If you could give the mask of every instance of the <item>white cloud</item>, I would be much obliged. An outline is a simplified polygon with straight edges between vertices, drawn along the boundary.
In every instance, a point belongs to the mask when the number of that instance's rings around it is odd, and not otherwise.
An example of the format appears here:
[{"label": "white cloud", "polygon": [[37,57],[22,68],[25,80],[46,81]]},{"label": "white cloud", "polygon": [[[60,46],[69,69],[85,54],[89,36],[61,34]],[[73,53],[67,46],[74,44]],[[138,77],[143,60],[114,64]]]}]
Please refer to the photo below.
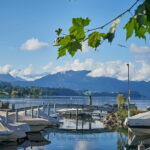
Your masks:
[{"label": "white cloud", "polygon": [[49,47],[49,44],[44,42],[40,42],[37,38],[33,38],[28,40],[23,44],[22,44],[21,48],[22,50],[26,50],[31,51],[45,48]]},{"label": "white cloud", "polygon": [[19,77],[25,80],[29,81],[33,81],[42,77],[42,76],[36,74],[36,72],[34,72],[33,67],[33,65],[31,64],[29,65],[24,69],[20,70],[12,69],[9,73],[14,77]]},{"label": "white cloud", "polygon": [[52,66],[53,63],[51,62],[50,61],[47,65],[42,67],[43,70],[45,71],[49,70]]},{"label": "white cloud", "polygon": [[135,53],[138,54],[150,54],[150,48],[145,46],[137,46],[133,43],[131,43],[130,47],[130,51]]},{"label": "white cloud", "polygon": [[7,74],[12,70],[12,66],[8,64],[7,65],[1,66],[0,67],[0,74]]},{"label": "white cloud", "polygon": [[[116,78],[120,80],[127,80],[127,66],[127,62],[123,62],[119,60],[117,61],[101,62],[95,61],[91,59],[87,59],[83,62],[80,62],[79,59],[75,59],[75,60],[71,62],[72,61],[67,62],[64,64],[60,66],[56,66],[52,72],[52,74],[54,74],[58,72],[63,72],[71,70],[76,71],[86,70],[90,71],[90,73],[86,75],[93,77],[100,77],[102,76]],[[134,64],[130,62],[130,79],[133,81],[140,81],[144,80],[146,81],[150,81],[150,64],[144,61],[139,61],[141,62],[137,62],[142,66],[140,68],[139,65]]]},{"label": "white cloud", "polygon": [[86,59],[85,62],[80,62],[79,59],[75,59],[72,63],[72,61],[67,62],[61,66],[57,66],[53,69],[52,74],[54,74],[58,72],[63,72],[71,70],[75,71],[88,70],[92,70],[94,66],[95,68],[96,66],[96,65],[92,59]]},{"label": "white cloud", "polygon": [[25,75],[31,75],[35,74],[33,70],[33,65],[31,63],[28,67],[21,71],[22,74]]}]

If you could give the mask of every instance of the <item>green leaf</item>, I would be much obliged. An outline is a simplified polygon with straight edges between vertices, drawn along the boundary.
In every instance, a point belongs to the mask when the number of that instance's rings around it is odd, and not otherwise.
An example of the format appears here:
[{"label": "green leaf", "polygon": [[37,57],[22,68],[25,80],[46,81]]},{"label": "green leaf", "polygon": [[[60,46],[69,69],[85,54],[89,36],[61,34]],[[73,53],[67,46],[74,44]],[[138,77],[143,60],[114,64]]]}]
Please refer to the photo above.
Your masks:
[{"label": "green leaf", "polygon": [[58,55],[57,59],[59,59],[61,57],[66,55],[66,47],[63,47],[63,46],[59,48],[58,51]]},{"label": "green leaf", "polygon": [[90,46],[94,48],[96,48],[100,45],[101,37],[101,36],[99,32],[93,32],[93,33],[89,35],[88,40],[88,46]]},{"label": "green leaf", "polygon": [[144,23],[145,13],[145,3],[142,3],[144,4],[139,5],[137,9],[135,10],[135,14],[137,22],[138,22],[140,28]]},{"label": "green leaf", "polygon": [[148,29],[148,33],[150,34],[150,26]]},{"label": "green leaf", "polygon": [[65,38],[63,37],[59,37],[55,39],[57,40],[54,41],[55,45],[53,46],[59,46],[59,42],[63,39]]},{"label": "green leaf", "polygon": [[60,27],[59,29],[55,30],[56,34],[59,36],[61,34],[62,30]]},{"label": "green leaf", "polygon": [[72,36],[77,40],[81,41],[85,39],[85,34],[84,27],[88,25],[89,25],[90,21],[87,17],[86,19],[81,18],[73,18],[72,20],[72,24],[73,24],[71,28],[69,30],[71,36]]},{"label": "green leaf", "polygon": [[150,21],[150,0],[146,0],[145,2],[145,6],[146,12],[147,20]]},{"label": "green leaf", "polygon": [[68,47],[68,50],[69,54],[73,57],[78,49],[82,50],[81,49],[81,43],[78,42],[78,41],[74,41],[69,43],[67,49]]},{"label": "green leaf", "polygon": [[129,22],[125,25],[124,30],[125,28],[127,33],[126,34],[126,40],[128,40],[132,35],[134,30],[135,18],[131,18]]},{"label": "green leaf", "polygon": [[73,18],[72,21],[73,26],[82,27],[88,26],[90,22],[89,18],[87,17],[86,19],[80,18]]},{"label": "green leaf", "polygon": [[146,40],[145,33],[146,33],[146,29],[143,27],[141,27],[137,30],[135,30],[135,35],[140,38],[142,38]]},{"label": "green leaf", "polygon": [[104,39],[105,39],[107,34],[105,33],[100,33],[100,36]]},{"label": "green leaf", "polygon": [[71,56],[74,56],[77,50],[80,49],[81,51],[81,43],[78,41],[74,39],[69,35],[66,36],[60,40],[60,42],[56,45],[61,47],[59,47],[59,51],[57,59],[61,57],[66,55],[66,51],[68,51]]},{"label": "green leaf", "polygon": [[69,30],[70,31],[70,35],[74,36],[76,39],[81,41],[82,40],[85,38],[85,34],[84,29],[83,27],[72,26]]},{"label": "green leaf", "polygon": [[72,38],[68,35],[64,37],[62,37],[59,41],[59,43],[55,46],[66,46],[71,39]]},{"label": "green leaf", "polygon": [[105,39],[108,39],[108,42],[111,43],[112,43],[113,40],[115,36],[115,33],[111,33],[109,31],[106,35]]}]

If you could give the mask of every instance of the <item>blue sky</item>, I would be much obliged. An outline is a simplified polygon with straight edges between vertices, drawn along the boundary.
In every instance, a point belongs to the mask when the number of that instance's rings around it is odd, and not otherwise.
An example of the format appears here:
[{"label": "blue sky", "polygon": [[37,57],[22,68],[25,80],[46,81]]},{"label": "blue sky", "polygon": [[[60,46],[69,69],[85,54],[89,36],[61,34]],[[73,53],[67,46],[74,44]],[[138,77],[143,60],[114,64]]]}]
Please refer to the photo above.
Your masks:
[{"label": "blue sky", "polygon": [[[68,55],[57,60],[58,47],[53,47],[53,42],[56,37],[55,31],[58,27],[63,28],[63,32],[66,33],[71,25],[72,17],[89,17],[92,21],[87,29],[100,26],[116,16],[131,6],[136,0],[129,0],[123,1],[117,0],[113,1],[109,0],[71,0],[73,1],[66,0],[0,0],[0,21],[1,19],[0,28],[0,72],[3,73],[11,72],[12,75],[17,76],[15,75],[22,76],[46,72],[50,72],[55,73],[59,71],[66,71],[67,69],[80,70],[84,69],[92,71],[90,75],[94,77],[103,75],[113,77],[124,80],[126,75],[125,66],[126,62],[131,62],[131,68],[133,72],[132,76],[135,76],[134,72],[140,73],[140,77],[133,78],[133,80],[150,80],[149,61],[148,61],[150,50],[149,34],[147,37],[147,41],[141,40],[134,37],[126,41],[125,37],[126,33],[122,28],[131,16],[129,13],[122,17],[116,33],[116,37],[111,45],[107,42],[105,42],[95,51],[87,47],[86,42],[84,46],[86,52],[84,53],[78,52],[73,58]],[[122,44],[127,46],[127,48],[122,48],[117,45]],[[143,47],[148,52],[142,53]],[[110,66],[112,70],[112,73],[108,71]],[[103,31],[107,31],[111,25],[110,26]],[[106,75],[102,73],[106,71]],[[121,64],[123,67],[119,68]],[[146,69],[148,72],[144,73]],[[133,50],[130,50],[132,46]],[[107,70],[103,69],[107,68]]]}]

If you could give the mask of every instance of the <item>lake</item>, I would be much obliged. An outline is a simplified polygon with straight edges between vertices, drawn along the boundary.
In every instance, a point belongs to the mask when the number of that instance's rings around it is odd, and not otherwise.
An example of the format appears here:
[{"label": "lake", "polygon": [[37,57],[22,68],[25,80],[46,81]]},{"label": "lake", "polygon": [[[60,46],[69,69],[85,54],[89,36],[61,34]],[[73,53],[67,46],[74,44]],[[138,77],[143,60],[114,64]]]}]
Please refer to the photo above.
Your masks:
[{"label": "lake", "polygon": [[[29,134],[29,139],[24,140],[16,143],[0,143],[0,150],[111,150],[121,150],[128,149],[136,150],[139,143],[136,141],[149,141],[150,137],[135,137],[132,135],[128,136],[128,133],[125,129],[119,132],[113,131],[108,130],[103,124],[100,120],[100,118],[86,118],[81,117],[77,120],[76,118],[68,117],[66,118],[62,117],[58,120],[60,120],[61,124],[59,128],[47,128],[40,133]],[[15,103],[17,108],[18,107],[40,105],[43,103],[48,104],[48,103],[55,104],[88,104],[88,97],[46,97],[42,98],[35,99],[25,98],[2,99],[1,100],[5,102],[9,101],[11,103]],[[116,98],[112,97],[93,97],[93,105],[116,104]],[[139,109],[146,109],[150,104],[150,100],[139,99],[135,99],[130,101],[136,104]],[[146,145],[148,147],[150,146],[150,142],[147,142]]]}]

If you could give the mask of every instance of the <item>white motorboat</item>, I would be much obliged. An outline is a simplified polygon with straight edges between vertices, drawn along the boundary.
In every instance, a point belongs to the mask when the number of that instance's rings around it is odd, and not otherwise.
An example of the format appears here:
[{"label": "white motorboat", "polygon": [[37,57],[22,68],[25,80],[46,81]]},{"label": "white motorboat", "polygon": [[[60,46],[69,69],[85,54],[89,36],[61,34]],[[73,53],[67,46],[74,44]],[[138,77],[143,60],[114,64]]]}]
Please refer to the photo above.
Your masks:
[{"label": "white motorboat", "polygon": [[8,141],[6,142],[11,141],[17,141],[18,139],[25,138],[26,136],[26,132],[29,132],[30,130],[30,128],[28,124],[22,123],[15,123],[11,120],[9,119],[7,124],[5,121],[6,118],[2,116],[0,116],[0,140],[1,142]]},{"label": "white motorboat", "polygon": [[[31,110],[26,110],[26,116],[24,111],[19,111],[18,114],[18,122],[25,123],[27,123],[30,127],[31,132],[38,132],[42,130],[46,127],[51,126],[57,126],[59,123],[59,121],[54,118],[53,118],[50,116],[49,116],[41,110],[39,108],[39,112],[38,109],[34,109],[33,114],[33,116],[31,116]],[[15,114],[13,114],[9,115],[10,118],[14,120],[15,120]]]},{"label": "white motorboat", "polygon": [[130,117],[126,118],[125,123],[124,121],[124,125],[128,127],[131,132],[136,135],[150,135],[150,110],[149,112],[141,113],[137,115]]}]

